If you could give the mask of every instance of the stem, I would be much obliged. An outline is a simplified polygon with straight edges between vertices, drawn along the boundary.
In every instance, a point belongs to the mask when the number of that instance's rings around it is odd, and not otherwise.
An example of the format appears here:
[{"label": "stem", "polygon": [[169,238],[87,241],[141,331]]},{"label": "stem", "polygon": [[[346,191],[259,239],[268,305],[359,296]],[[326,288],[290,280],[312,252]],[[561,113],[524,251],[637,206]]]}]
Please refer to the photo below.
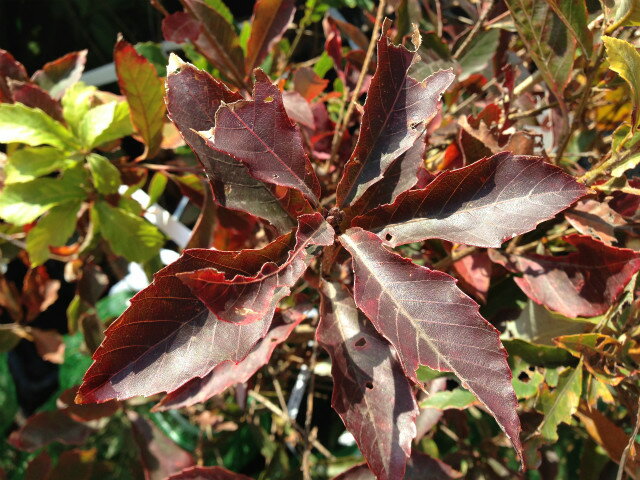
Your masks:
[{"label": "stem", "polygon": [[330,158],[330,164],[334,162],[338,147],[341,143],[342,138],[347,127],[351,116],[355,108],[356,103],[370,64],[372,58],[383,17],[386,0],[380,0],[378,7],[374,26],[372,31],[369,45],[364,59],[363,66],[354,89],[352,93],[352,97],[342,122],[336,131],[332,143],[332,150]]},{"label": "stem", "polygon": [[619,468],[617,473],[616,480],[622,480],[625,466],[627,458],[632,447],[635,443],[636,438],[640,429],[640,399],[639,397],[637,408],[635,425],[634,430],[632,434],[629,439],[629,441],[624,450],[622,454],[620,459]]},{"label": "stem", "polygon": [[453,55],[453,59],[458,59],[463,54],[470,44],[480,31],[489,13],[493,7],[493,1],[491,1],[487,7],[483,10],[478,19],[471,29],[470,33],[468,34],[463,42],[455,52]]},{"label": "stem", "polygon": [[315,10],[316,4],[318,2],[314,1],[310,2],[306,9],[303,17],[300,21],[293,41],[292,42],[286,57],[286,59],[281,70],[278,72],[277,77],[281,76],[286,68],[289,64],[294,52],[302,38],[304,31],[310,22],[311,16]]},{"label": "stem", "polygon": [[304,440],[305,446],[302,458],[302,470],[304,480],[311,480],[311,477],[309,459],[311,451],[311,443],[315,437],[315,436],[312,432],[311,426],[314,402],[315,384],[315,376],[314,372],[316,364],[317,352],[317,343],[314,339],[309,366],[309,371],[311,376],[307,396],[307,407],[304,426],[305,434]]},{"label": "stem", "polygon": [[159,0],[150,0],[151,5],[157,10],[165,17],[169,15],[168,11],[165,8],[160,2]]},{"label": "stem", "polygon": [[445,270],[455,262],[461,259],[478,251],[478,247],[468,247],[453,251],[450,255],[433,264],[431,267],[432,269],[441,270]]},{"label": "stem", "polygon": [[[302,435],[304,435],[304,429],[297,424],[294,420],[290,418],[286,412],[282,410],[268,399],[257,392],[253,390],[249,390],[248,395],[293,427],[296,431]],[[311,439],[311,442],[315,448],[327,458],[331,459],[335,458],[328,449],[321,444],[318,440]]]}]

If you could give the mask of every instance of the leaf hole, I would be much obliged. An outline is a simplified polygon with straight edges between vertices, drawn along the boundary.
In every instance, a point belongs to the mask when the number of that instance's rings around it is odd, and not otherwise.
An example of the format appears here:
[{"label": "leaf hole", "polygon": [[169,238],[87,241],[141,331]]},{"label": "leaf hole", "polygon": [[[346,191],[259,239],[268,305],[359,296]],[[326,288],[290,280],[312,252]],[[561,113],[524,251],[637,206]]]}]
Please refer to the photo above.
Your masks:
[{"label": "leaf hole", "polygon": [[370,390],[374,388],[373,384],[371,383],[373,382],[367,382],[365,385],[367,389],[371,389]]},{"label": "leaf hole", "polygon": [[387,233],[385,236],[385,240],[388,242],[389,242],[393,239],[393,235],[391,233]]},{"label": "leaf hole", "polygon": [[530,378],[526,371],[522,371],[518,376],[518,380],[522,381],[523,382],[527,382]]},{"label": "leaf hole", "polygon": [[268,96],[266,97],[265,97],[263,101],[265,102],[263,103],[270,103],[274,101],[274,100],[273,96]]},{"label": "leaf hole", "polygon": [[365,346],[366,344],[367,343],[365,338],[363,337],[361,338],[355,342],[355,346],[361,348]]}]

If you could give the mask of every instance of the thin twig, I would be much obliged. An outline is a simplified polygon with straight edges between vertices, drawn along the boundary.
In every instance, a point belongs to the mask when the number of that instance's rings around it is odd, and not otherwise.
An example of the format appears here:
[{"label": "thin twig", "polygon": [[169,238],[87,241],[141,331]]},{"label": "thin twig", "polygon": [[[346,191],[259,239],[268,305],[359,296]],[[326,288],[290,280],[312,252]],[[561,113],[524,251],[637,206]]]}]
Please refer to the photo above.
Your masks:
[{"label": "thin twig", "polygon": [[432,269],[443,270],[447,269],[452,264],[457,261],[465,257],[474,253],[478,250],[477,247],[467,247],[452,251],[450,255],[440,260],[431,266]]},{"label": "thin twig", "polygon": [[286,68],[289,64],[295,50],[300,42],[305,30],[309,23],[317,2],[315,0],[308,3],[305,12],[298,25],[297,31],[293,41],[292,42],[283,65],[282,69],[278,71],[277,77],[280,77]]},{"label": "thin twig", "polygon": [[604,55],[604,49],[602,45],[596,54],[595,59],[591,66],[587,75],[587,79],[584,88],[581,99],[575,112],[570,127],[566,133],[561,139],[556,154],[556,158],[560,159],[567,147],[574,131],[581,120],[585,109],[587,105],[593,90],[593,83],[596,79],[596,75],[599,69],[599,65],[601,62]]},{"label": "thin twig", "polygon": [[629,453],[631,449],[634,445],[638,434],[640,429],[640,399],[639,397],[637,408],[635,425],[634,430],[632,434],[629,439],[629,441],[624,450],[621,456],[618,470],[616,480],[622,480],[625,466]]},{"label": "thin twig", "polygon": [[[521,112],[517,112],[509,114],[508,117],[509,120],[516,120],[529,117],[533,117],[549,109],[559,106],[559,102],[556,100],[547,104],[528,110]],[[580,94],[574,94],[565,99],[565,101],[570,101],[578,98]]]},{"label": "thin twig", "polygon": [[442,38],[443,32],[442,12],[441,1],[439,0],[435,0],[436,16],[437,20],[436,25],[436,34],[438,38]]},{"label": "thin twig", "polygon": [[[290,418],[286,412],[280,409],[280,408],[265,397],[253,390],[249,390],[248,395],[255,399],[258,402],[273,413],[292,426],[296,431],[302,435],[304,435],[304,429],[297,424],[294,420]],[[328,449],[324,446],[316,439],[312,439],[311,442],[318,451],[327,458],[331,459],[335,458]]]},{"label": "thin twig", "polygon": [[317,352],[317,343],[314,339],[311,356],[309,363],[309,371],[311,376],[307,396],[307,406],[305,418],[305,423],[304,427],[305,431],[305,446],[302,458],[302,470],[304,480],[311,480],[311,476],[309,460],[311,451],[311,442],[315,436],[311,434],[311,426],[314,402],[315,384],[315,376],[314,372],[316,364]]},{"label": "thin twig", "polygon": [[169,15],[168,11],[165,8],[160,2],[159,0],[150,0],[151,5],[157,10],[165,17]]},{"label": "thin twig", "polygon": [[380,0],[376,15],[375,23],[372,30],[370,42],[364,59],[363,66],[355,86],[347,111],[339,128],[337,128],[332,141],[332,148],[330,164],[334,163],[338,148],[341,143],[342,138],[347,127],[351,116],[355,108],[356,103],[370,64],[373,55],[385,8],[386,0]]},{"label": "thin twig", "polygon": [[465,51],[474,39],[480,32],[487,17],[489,13],[493,7],[493,1],[491,1],[487,7],[482,11],[477,21],[473,26],[471,30],[457,50],[454,53],[452,57],[457,60]]}]

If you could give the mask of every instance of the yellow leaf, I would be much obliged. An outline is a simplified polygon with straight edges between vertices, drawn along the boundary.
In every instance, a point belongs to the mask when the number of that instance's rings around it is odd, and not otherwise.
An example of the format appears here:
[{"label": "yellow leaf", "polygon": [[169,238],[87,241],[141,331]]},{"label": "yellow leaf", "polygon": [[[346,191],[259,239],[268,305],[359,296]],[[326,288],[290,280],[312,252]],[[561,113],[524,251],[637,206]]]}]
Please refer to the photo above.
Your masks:
[{"label": "yellow leaf", "polygon": [[610,65],[609,68],[617,73],[629,84],[632,94],[633,113],[632,114],[632,127],[634,131],[637,127],[637,120],[638,108],[640,105],[640,56],[635,47],[626,41],[603,35],[602,39],[605,46]]}]

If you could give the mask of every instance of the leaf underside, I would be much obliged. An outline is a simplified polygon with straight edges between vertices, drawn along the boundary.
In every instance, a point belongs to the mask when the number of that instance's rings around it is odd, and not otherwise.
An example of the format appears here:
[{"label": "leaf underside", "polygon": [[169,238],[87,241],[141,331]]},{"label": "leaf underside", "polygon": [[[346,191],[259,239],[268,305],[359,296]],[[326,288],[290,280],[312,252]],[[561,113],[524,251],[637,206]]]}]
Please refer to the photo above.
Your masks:
[{"label": "leaf underside", "polygon": [[503,255],[496,252],[491,252],[492,259],[500,263],[512,272],[521,273],[523,277],[516,277],[515,281],[529,298],[542,305],[567,317],[594,317],[605,313],[615,301],[634,274],[640,270],[640,257],[634,250],[609,246],[590,237],[575,234],[565,237],[565,241],[574,246],[578,251],[561,256],[527,255]]}]

